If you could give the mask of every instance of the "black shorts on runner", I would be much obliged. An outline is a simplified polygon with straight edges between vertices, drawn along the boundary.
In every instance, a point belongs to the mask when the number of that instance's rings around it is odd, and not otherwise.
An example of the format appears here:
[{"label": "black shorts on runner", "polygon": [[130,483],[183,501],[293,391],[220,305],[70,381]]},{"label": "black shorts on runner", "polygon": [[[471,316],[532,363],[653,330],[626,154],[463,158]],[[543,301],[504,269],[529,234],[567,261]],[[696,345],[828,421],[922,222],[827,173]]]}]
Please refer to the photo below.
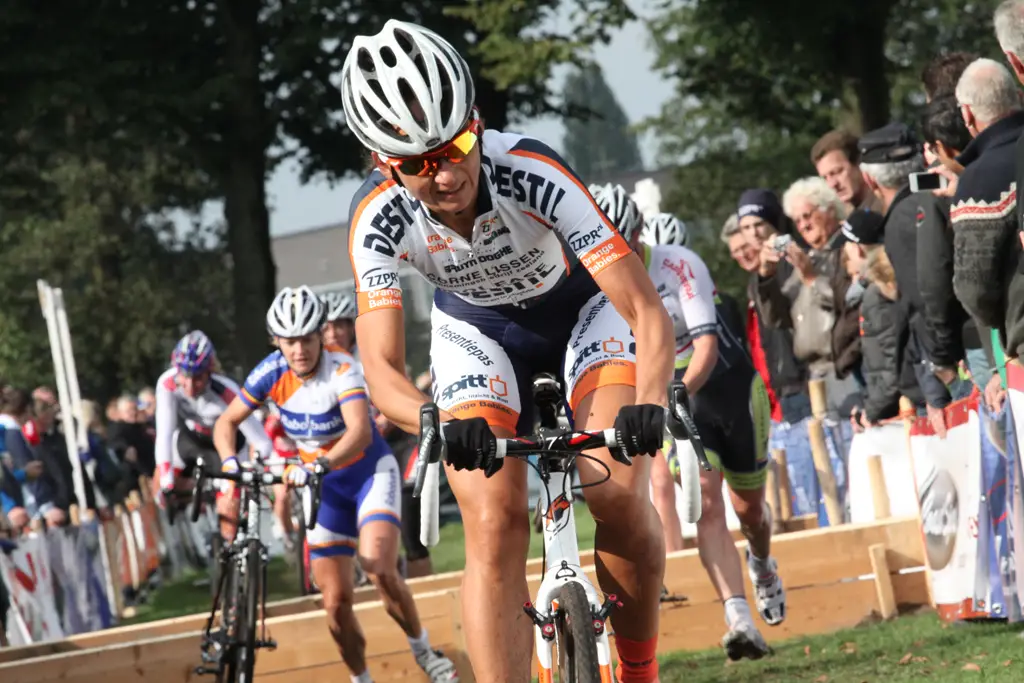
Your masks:
[{"label": "black shorts on runner", "polygon": [[[710,379],[691,399],[691,411],[710,463],[722,472],[732,490],[754,490],[764,486],[767,475],[767,450],[771,410],[768,395],[760,375],[748,364],[739,364]],[[678,369],[675,374],[680,379],[684,370]]]}]

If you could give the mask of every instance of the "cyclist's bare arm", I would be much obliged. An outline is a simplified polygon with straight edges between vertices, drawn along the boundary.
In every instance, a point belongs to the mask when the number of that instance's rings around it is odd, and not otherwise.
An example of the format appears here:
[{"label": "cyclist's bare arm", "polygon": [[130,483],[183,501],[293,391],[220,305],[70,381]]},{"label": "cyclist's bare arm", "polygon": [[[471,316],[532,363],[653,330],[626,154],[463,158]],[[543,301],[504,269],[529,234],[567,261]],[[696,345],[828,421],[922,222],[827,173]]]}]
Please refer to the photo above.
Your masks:
[{"label": "cyclist's bare arm", "polygon": [[368,402],[364,400],[353,400],[343,403],[340,407],[343,420],[345,424],[345,431],[338,440],[324,455],[328,462],[330,470],[343,466],[361,454],[371,443],[373,438],[368,409]]},{"label": "cyclist's bare arm", "polygon": [[[420,421],[419,412],[422,405],[432,400],[418,390],[406,374],[405,334],[403,310],[396,308],[383,308],[362,314],[356,319],[356,336],[360,339],[371,339],[375,342],[361,349],[361,361],[370,393],[378,409],[407,433],[418,434]],[[451,415],[442,411],[441,422],[453,419]]]},{"label": "cyclist's bare arm", "polygon": [[693,395],[700,390],[710,376],[716,365],[718,358],[718,338],[716,334],[710,333],[699,336],[693,340],[693,353],[682,379],[689,395]]},{"label": "cyclist's bare arm", "polygon": [[222,461],[236,456],[235,450],[237,433],[240,425],[248,419],[254,411],[236,396],[231,402],[215,423],[213,431],[213,437],[214,445]]},{"label": "cyclist's bare arm", "polygon": [[673,373],[675,347],[671,321],[645,267],[639,257],[632,253],[603,268],[595,277],[595,281],[633,331],[636,343],[636,404],[666,405],[666,387]]}]

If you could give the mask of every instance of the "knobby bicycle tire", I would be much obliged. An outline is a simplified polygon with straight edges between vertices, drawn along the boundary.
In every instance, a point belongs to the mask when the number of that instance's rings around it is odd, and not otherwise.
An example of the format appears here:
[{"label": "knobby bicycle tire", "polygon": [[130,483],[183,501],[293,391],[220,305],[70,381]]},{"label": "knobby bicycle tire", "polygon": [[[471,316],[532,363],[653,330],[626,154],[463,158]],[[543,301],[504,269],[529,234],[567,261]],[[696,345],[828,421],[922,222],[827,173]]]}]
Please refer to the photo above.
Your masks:
[{"label": "knobby bicycle tire", "polygon": [[221,568],[223,584],[221,588],[221,625],[227,636],[225,648],[221,655],[221,662],[225,664],[222,668],[216,683],[233,683],[236,679],[236,665],[235,656],[236,644],[241,623],[239,570],[234,558],[223,551],[217,561]]},{"label": "knobby bicycle tire", "polygon": [[210,561],[208,566],[209,572],[211,595],[215,596],[220,583],[220,577],[223,569],[221,558],[223,551],[224,542],[219,530],[217,528],[210,536]]},{"label": "knobby bicycle tire", "polygon": [[298,576],[298,584],[301,595],[307,596],[313,593],[313,587],[310,573],[305,514],[301,496],[294,493],[289,493],[290,499],[291,515],[295,534],[292,551],[295,565]]},{"label": "knobby bicycle tire", "polygon": [[597,649],[597,637],[594,629],[591,608],[582,585],[570,581],[560,588],[558,600],[559,605],[556,625],[558,638],[559,676],[560,683],[601,683]]},{"label": "knobby bicycle tire", "polygon": [[239,622],[240,630],[237,634],[235,683],[252,683],[254,679],[255,654],[257,641],[257,623],[259,619],[260,600],[262,593],[263,568],[261,560],[261,546],[258,539],[248,539],[245,544],[245,575],[242,582],[245,588],[239,592],[241,598],[239,610],[241,617]]}]

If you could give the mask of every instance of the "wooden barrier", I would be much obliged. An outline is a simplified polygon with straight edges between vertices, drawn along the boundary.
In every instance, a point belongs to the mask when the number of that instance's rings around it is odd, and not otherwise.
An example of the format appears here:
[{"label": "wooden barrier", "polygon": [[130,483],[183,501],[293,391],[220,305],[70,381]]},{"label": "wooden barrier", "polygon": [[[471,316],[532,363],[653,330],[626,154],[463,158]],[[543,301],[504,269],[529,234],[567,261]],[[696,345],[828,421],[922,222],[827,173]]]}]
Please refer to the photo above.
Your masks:
[{"label": "wooden barrier", "polygon": [[[920,568],[924,562],[917,518],[902,519],[791,533],[775,539],[773,547],[787,591],[787,621],[762,633],[771,641],[807,634],[827,632],[855,625],[873,614],[889,617],[898,605],[919,605],[928,602],[924,572],[899,574],[903,570]],[[191,672],[199,662],[198,638],[194,627],[185,633],[161,635],[114,644],[80,638],[46,646],[14,649],[32,657],[0,664],[0,680],[30,683],[58,680],[73,683],[119,683],[126,681],[161,683],[202,680]],[[266,624],[279,649],[259,652],[256,680],[280,683],[304,683],[311,680],[343,680],[348,674],[328,633],[322,609],[270,617]],[[665,604],[662,608],[659,651],[716,647],[722,634],[722,607],[704,573],[696,550],[684,550],[669,555],[665,583],[671,592],[687,596],[686,602]],[[355,607],[367,639],[370,670],[376,682],[401,681],[420,676],[401,631],[387,615],[380,602],[365,602]],[[416,594],[422,621],[430,633],[432,643],[456,659],[464,681],[472,679],[465,657],[458,588]],[[89,648],[47,657],[40,654],[57,651],[75,641]],[[122,637],[132,637],[131,629],[116,629]],[[529,580],[531,591],[536,590],[539,574]],[[593,579],[594,567],[586,567],[588,575]]]},{"label": "wooden barrier", "polygon": [[772,459],[776,468],[780,502],[780,518],[784,523],[793,517],[792,502],[792,492],[788,474],[788,465],[786,457],[786,451],[783,449],[776,449],[772,451]]},{"label": "wooden barrier", "polygon": [[867,465],[872,496],[874,516],[876,520],[885,519],[891,516],[891,509],[882,462],[881,455],[872,455],[867,458]]},{"label": "wooden barrier", "polygon": [[[198,633],[204,626],[208,614],[201,613],[128,626],[119,627],[81,634],[57,641],[0,649],[0,664],[36,657],[41,657],[119,644],[130,640],[134,641],[188,633]],[[322,596],[312,595],[271,602],[266,605],[267,619],[305,613],[323,609]],[[407,580],[407,584],[414,595],[457,589],[461,586],[462,572],[456,571]],[[816,516],[796,516],[783,524],[787,534],[816,528]],[[355,602],[359,604],[377,601],[377,595],[374,587],[363,587],[355,590]],[[537,578],[543,571],[540,557],[528,561],[526,569],[528,578]],[[584,567],[591,568],[594,564],[593,552],[589,550],[581,552],[581,561]],[[745,543],[739,531],[731,531],[741,553]],[[692,539],[685,539],[688,546],[696,547]],[[781,534],[775,541],[776,546],[780,542]],[[697,576],[704,577],[705,573],[701,572]]]}]

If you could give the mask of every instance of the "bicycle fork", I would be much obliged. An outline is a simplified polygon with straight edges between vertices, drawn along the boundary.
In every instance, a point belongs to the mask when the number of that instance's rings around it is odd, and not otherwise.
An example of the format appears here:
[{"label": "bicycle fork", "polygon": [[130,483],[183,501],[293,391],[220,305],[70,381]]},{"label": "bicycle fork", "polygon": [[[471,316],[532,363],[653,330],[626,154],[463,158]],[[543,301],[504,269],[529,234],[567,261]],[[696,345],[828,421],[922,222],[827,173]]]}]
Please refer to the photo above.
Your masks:
[{"label": "bicycle fork", "polygon": [[598,662],[601,672],[602,681],[613,681],[610,646],[606,626],[607,619],[612,609],[622,605],[614,594],[610,594],[602,601],[596,589],[587,578],[581,566],[575,523],[574,498],[571,486],[571,472],[560,471],[564,468],[542,468],[541,476],[545,489],[542,493],[550,503],[542,516],[544,537],[545,570],[535,603],[526,602],[522,608],[535,624],[535,643],[537,658],[539,683],[551,683],[553,679],[553,654],[557,631],[555,622],[559,615],[558,594],[562,586],[571,582],[578,583],[584,588],[590,607],[592,624],[597,644]]}]

